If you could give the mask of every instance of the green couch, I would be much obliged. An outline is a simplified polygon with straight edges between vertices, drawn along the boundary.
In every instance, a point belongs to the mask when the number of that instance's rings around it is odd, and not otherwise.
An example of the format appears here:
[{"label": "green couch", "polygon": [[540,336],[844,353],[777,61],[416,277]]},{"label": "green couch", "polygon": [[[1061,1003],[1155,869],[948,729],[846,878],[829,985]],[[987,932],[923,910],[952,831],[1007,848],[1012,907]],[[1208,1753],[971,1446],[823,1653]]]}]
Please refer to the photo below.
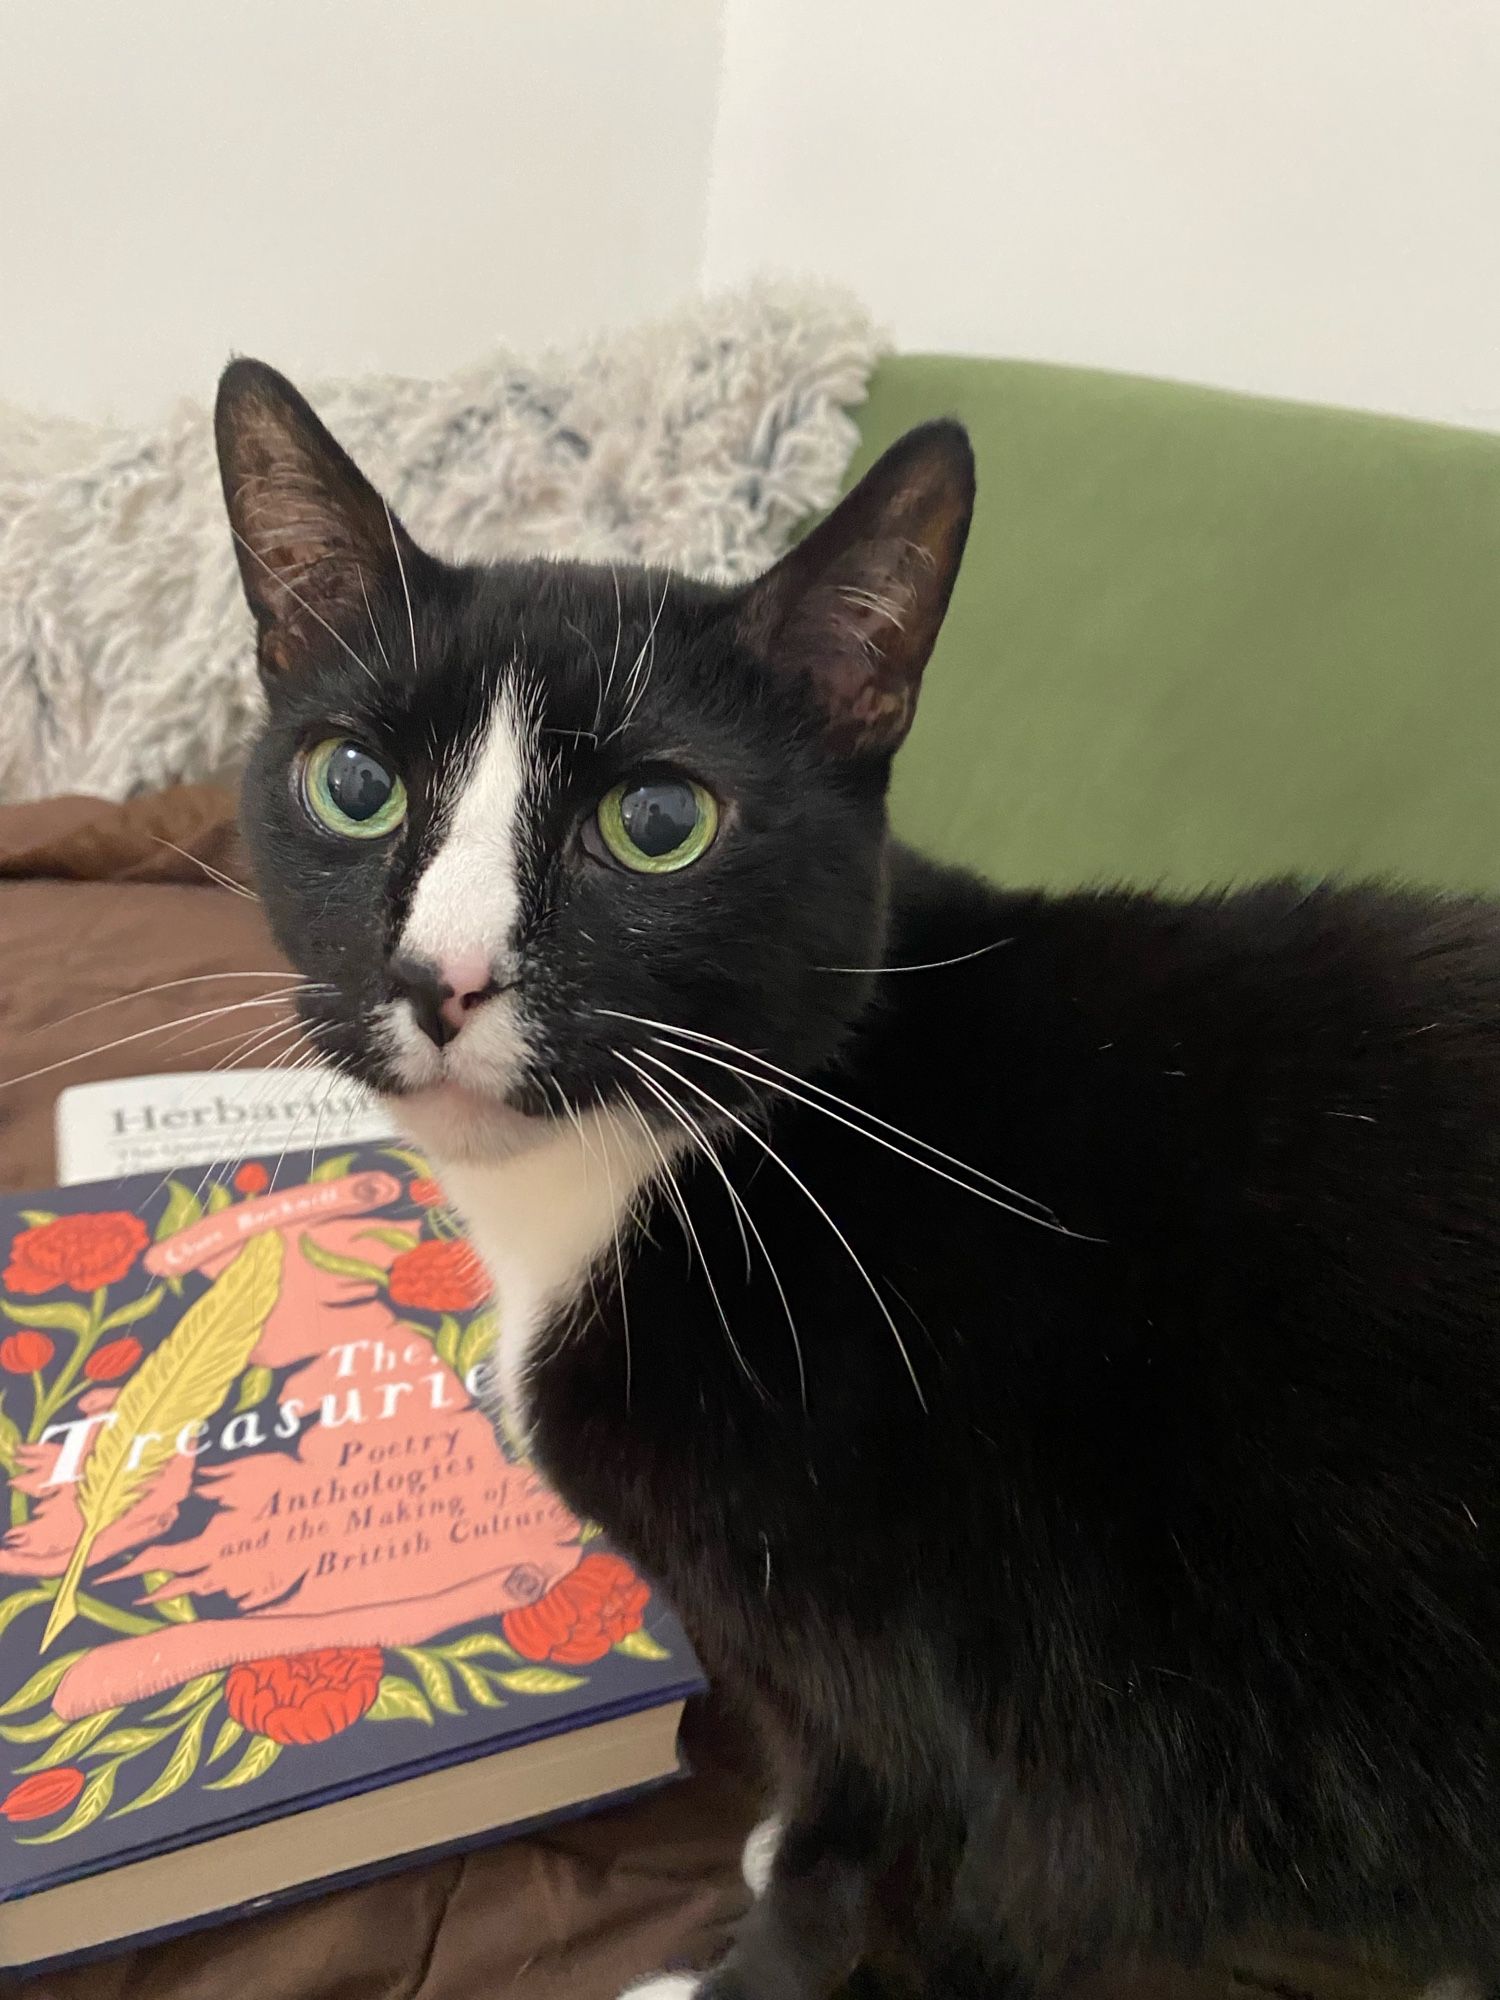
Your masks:
[{"label": "green couch", "polygon": [[979,459],[979,500],[968,553],[910,742],[897,764],[895,823],[913,841],[1013,883],[1062,886],[1115,881],[1193,888],[1273,873],[1382,875],[1500,891],[1500,437],[1036,364],[907,355],[882,363],[861,416],[863,442],[851,479],[904,428],[933,415],[955,414],[970,426]]}]

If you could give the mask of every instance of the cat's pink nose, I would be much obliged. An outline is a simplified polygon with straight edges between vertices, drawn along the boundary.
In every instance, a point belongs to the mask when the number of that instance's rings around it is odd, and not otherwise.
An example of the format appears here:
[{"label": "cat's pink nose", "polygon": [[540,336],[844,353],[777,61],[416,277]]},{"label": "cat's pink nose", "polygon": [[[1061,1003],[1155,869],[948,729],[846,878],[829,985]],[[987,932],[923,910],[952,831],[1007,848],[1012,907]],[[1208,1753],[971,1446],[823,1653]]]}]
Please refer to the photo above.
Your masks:
[{"label": "cat's pink nose", "polygon": [[487,960],[477,953],[439,961],[438,982],[448,990],[440,1005],[440,1014],[455,1035],[463,1027],[470,1013],[499,989]]},{"label": "cat's pink nose", "polygon": [[482,1003],[502,989],[487,959],[477,953],[456,955],[438,962],[399,957],[392,959],[389,972],[396,991],[409,1002],[417,1023],[438,1048],[442,1048],[459,1033],[470,1016]]}]

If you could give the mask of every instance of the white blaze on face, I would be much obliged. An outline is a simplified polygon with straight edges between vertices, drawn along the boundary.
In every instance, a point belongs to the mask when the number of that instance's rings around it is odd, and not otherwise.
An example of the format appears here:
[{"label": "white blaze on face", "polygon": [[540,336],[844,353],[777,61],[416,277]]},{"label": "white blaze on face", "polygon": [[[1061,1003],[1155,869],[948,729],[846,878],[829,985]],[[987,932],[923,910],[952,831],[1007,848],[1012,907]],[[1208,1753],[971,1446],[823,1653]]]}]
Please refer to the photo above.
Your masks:
[{"label": "white blaze on face", "polygon": [[[451,778],[451,803],[441,845],[417,880],[397,953],[441,968],[482,960],[503,983],[509,977],[520,910],[519,855],[523,795],[532,763],[530,734],[519,703],[508,688],[500,696],[476,750]],[[446,1080],[483,1094],[504,1095],[527,1048],[513,997],[504,993],[488,1001],[442,1053],[419,1028],[406,1001],[396,1000],[384,1008],[384,1038],[408,1088],[424,1088]]]}]

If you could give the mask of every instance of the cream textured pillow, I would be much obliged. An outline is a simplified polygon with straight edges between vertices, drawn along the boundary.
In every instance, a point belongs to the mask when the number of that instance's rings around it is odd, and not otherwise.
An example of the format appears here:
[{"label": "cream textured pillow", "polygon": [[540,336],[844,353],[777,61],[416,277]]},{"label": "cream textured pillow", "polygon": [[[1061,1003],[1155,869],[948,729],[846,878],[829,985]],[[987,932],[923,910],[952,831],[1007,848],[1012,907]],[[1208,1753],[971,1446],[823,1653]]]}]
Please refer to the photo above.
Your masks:
[{"label": "cream textured pillow", "polygon": [[[832,501],[857,437],[848,409],[861,401],[879,348],[866,315],[847,296],[820,288],[771,283],[701,302],[664,321],[530,363],[503,354],[440,382],[382,378],[300,386],[423,543],[456,557],[549,553],[667,563],[735,578],[753,575],[780,552],[800,518]],[[193,402],[150,430],[112,431],[0,412],[0,802],[78,791],[118,799],[169,783],[221,775],[234,767],[259,708],[250,632],[223,514],[207,409]]]}]

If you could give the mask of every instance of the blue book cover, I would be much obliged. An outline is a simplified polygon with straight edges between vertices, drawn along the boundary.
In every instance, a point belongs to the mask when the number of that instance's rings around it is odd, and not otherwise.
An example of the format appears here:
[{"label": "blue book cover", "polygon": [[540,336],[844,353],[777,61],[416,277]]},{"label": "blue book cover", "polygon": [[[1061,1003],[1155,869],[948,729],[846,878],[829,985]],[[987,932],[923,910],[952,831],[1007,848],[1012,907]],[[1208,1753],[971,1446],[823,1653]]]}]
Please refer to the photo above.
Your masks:
[{"label": "blue book cover", "polygon": [[[64,1902],[46,1893],[154,1857],[612,1719],[669,1710],[703,1685],[688,1642],[650,1583],[550,1491],[495,1408],[489,1380],[496,1314],[483,1271],[420,1158],[398,1146],[374,1145],[319,1161],[303,1157],[79,1187],[0,1203],[0,1844],[0,1967],[52,1957],[53,1928],[19,1918]],[[348,1871],[331,1839],[320,1876]],[[516,1820],[498,1787],[493,1826]],[[185,1897],[180,1922],[211,1917]]]}]

